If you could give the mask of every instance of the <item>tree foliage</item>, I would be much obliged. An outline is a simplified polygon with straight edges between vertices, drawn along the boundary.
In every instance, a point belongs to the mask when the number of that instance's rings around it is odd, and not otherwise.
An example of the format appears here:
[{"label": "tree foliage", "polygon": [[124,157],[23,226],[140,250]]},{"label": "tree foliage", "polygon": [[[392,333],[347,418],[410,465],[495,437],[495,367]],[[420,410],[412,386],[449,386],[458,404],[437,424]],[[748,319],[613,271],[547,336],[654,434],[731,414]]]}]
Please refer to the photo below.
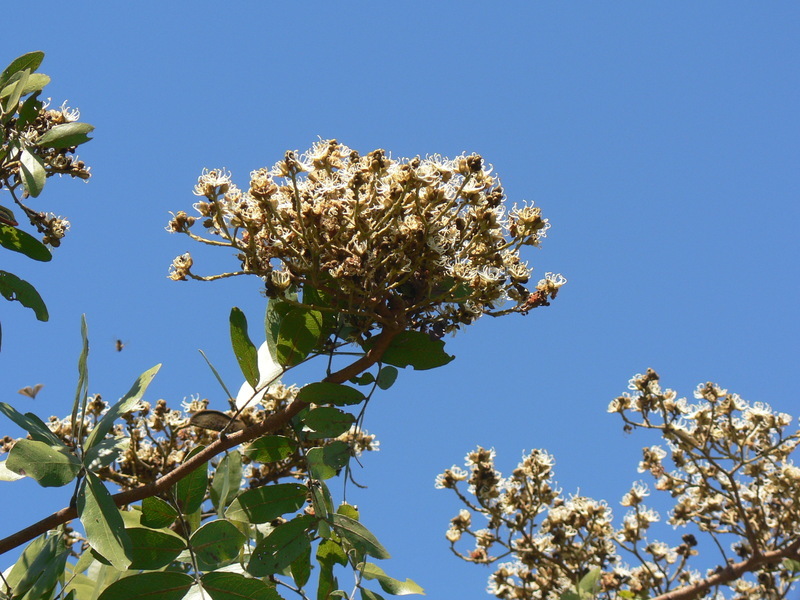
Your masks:
[{"label": "tree foliage", "polygon": [[[82,319],[77,390],[70,415],[47,421],[0,402],[0,412],[29,434],[24,439],[3,441],[0,479],[10,482],[28,476],[44,487],[67,487],[64,509],[0,541],[0,553],[27,544],[14,566],[3,574],[0,598],[96,600],[210,598],[380,599],[387,595],[423,594],[420,584],[387,574],[390,554],[337,489],[350,477],[353,458],[376,447],[375,437],[360,427],[373,394],[391,387],[402,369],[434,369],[453,361],[442,338],[487,315],[525,314],[552,301],[567,280],[550,272],[531,287],[531,270],[520,256],[521,246],[541,244],[549,225],[535,206],[504,208],[504,189],[479,155],[392,159],[381,149],[362,155],[334,140],[321,140],[303,155],[292,150],[273,166],[255,171],[244,191],[221,169],[204,170],[195,188],[197,217],[177,210],[168,228],[203,244],[235,251],[238,270],[197,276],[190,253],[174,259],[170,278],[210,281],[239,274],[260,277],[268,298],[262,330],[251,327],[244,312],[233,306],[228,317],[232,350],[244,380],[235,396],[225,381],[231,377],[208,364],[231,402],[228,411],[209,410],[206,400],[194,397],[179,408],[145,398],[160,364],[135,377],[129,391],[112,405],[89,393],[88,326]],[[466,470],[454,466],[439,477],[437,486],[452,490],[464,506],[446,533],[454,553],[466,561],[495,565],[488,591],[500,598],[700,598],[729,587],[738,598],[784,597],[800,565],[797,504],[800,475],[789,459],[800,437],[786,432],[789,418],[760,404],[751,405],[711,384],[700,387],[695,406],[660,388],[657,375],[650,371],[631,380],[632,394],[615,399],[609,410],[622,416],[626,429],[655,430],[668,444],[674,469],[663,466],[667,452],[658,446],[645,447],[641,468],[676,499],[670,522],[692,528],[676,546],[648,540],[648,529],[659,518],[643,504],[648,488],[637,482],[622,500],[630,511],[617,526],[606,503],[579,496],[565,498],[553,483],[553,457],[535,449],[505,479],[495,467],[493,452],[480,448],[468,454]],[[65,220],[35,212],[21,202],[40,195],[47,177],[57,173],[88,179],[88,169],[71,154],[91,130],[71,109],[49,110],[36,97],[49,79],[36,72],[44,55],[38,51],[16,59],[0,76],[0,104],[4,126],[0,182],[43,237],[41,241],[17,228],[12,209],[0,207],[0,244],[37,260],[47,260],[66,229]],[[710,536],[721,552],[720,568],[706,575],[692,569],[697,534]],[[10,274],[0,273],[3,294],[47,315],[33,287]],[[322,367],[319,380],[299,388],[287,383],[294,366],[316,360]],[[733,537],[738,563],[723,550],[723,540]]]}]

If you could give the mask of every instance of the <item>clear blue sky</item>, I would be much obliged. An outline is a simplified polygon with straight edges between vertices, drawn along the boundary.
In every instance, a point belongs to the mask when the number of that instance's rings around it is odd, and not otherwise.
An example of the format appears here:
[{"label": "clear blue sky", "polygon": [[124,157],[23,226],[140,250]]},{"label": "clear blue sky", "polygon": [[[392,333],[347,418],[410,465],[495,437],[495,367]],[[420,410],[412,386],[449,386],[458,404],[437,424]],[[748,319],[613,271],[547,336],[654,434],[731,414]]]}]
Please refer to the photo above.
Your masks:
[{"label": "clear blue sky", "polygon": [[[227,340],[227,314],[236,304],[258,325],[265,309],[256,279],[207,284],[170,282],[165,276],[173,256],[193,249],[187,238],[165,233],[169,212],[190,208],[195,179],[203,167],[227,167],[244,187],[250,170],[276,162],[286,149],[306,149],[318,136],[333,137],[363,152],[382,147],[396,155],[482,153],[500,175],[511,201],[535,200],[553,224],[543,248],[527,256],[539,275],[556,270],[570,279],[553,305],[520,318],[486,319],[447,342],[457,360],[433,372],[403,372],[396,386],[373,401],[365,425],[381,439],[381,452],[366,458],[359,479],[370,487],[353,498],[362,508],[364,520],[394,556],[385,569],[396,577],[416,579],[432,598],[483,598],[488,569],[463,564],[450,555],[443,535],[458,506],[447,492],[433,490],[434,477],[477,444],[496,447],[500,466],[510,471],[525,448],[544,447],[556,455],[558,477],[565,491],[607,498],[614,507],[636,473],[640,448],[656,440],[623,434],[618,420],[604,413],[609,400],[625,390],[629,377],[652,366],[684,396],[707,379],[792,414],[800,412],[795,389],[799,350],[797,239],[800,150],[800,5],[793,2],[669,2],[557,3],[514,2],[170,3],[146,1],[46,7],[35,20],[22,5],[0,41],[2,62],[33,49],[47,52],[42,71],[54,77],[46,94],[81,109],[82,119],[96,126],[95,139],[80,153],[95,173],[90,183],[51,180],[36,206],[69,217],[73,227],[51,264],[34,264],[3,253],[4,267],[33,281],[48,302],[52,321],[42,325],[18,305],[2,304],[3,346],[0,356],[3,401],[39,412],[65,415],[75,391],[80,314],[86,312],[91,335],[90,390],[114,401],[140,373],[158,362],[165,364],[147,395],[177,403],[195,393],[223,409],[225,400],[196,350],[202,347],[234,386],[241,380]],[[2,536],[65,505],[70,491],[4,483]],[[46,386],[32,404],[15,390],[41,381]],[[207,264],[235,264],[224,252],[202,253]],[[113,349],[117,337],[128,343],[121,354]]]}]

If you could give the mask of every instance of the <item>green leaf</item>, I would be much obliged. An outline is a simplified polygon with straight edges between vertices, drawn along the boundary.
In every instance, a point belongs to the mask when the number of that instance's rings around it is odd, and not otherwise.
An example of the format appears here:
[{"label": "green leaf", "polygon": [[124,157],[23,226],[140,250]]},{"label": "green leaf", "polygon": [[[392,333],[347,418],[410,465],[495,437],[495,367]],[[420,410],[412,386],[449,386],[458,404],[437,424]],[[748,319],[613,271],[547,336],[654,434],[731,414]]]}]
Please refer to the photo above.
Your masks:
[{"label": "green leaf", "polygon": [[[63,537],[60,532],[51,532],[33,540],[25,549],[6,577],[6,581],[14,589],[14,598],[20,598],[36,586],[41,592],[48,591],[35,584],[42,578],[48,579],[44,582],[51,588],[63,570],[70,550],[63,544]],[[53,571],[57,571],[53,579]]]},{"label": "green leaf", "polygon": [[347,465],[351,456],[351,450],[348,443],[338,440],[324,446],[310,449],[307,453],[307,460],[310,473],[315,479],[324,480],[328,479],[336,475],[340,469]]},{"label": "green leaf", "polygon": [[334,438],[349,430],[355,420],[354,416],[339,409],[334,407],[320,407],[309,410],[302,419],[303,423],[313,431],[308,434],[308,439]]},{"label": "green leaf", "polygon": [[305,386],[301,388],[296,397],[297,400],[311,404],[322,405],[327,404],[331,404],[339,406],[357,404],[363,401],[365,397],[363,393],[356,389],[348,386],[327,382],[317,382]]},{"label": "green leaf", "polygon": [[389,389],[395,382],[398,376],[398,371],[395,367],[389,366],[384,366],[379,371],[377,379],[377,386],[383,390]]},{"label": "green leaf", "polygon": [[80,460],[63,446],[57,448],[40,441],[20,439],[15,444],[9,454],[6,464],[11,471],[30,477],[35,480],[43,487],[59,487],[67,484],[75,479],[81,468]]},{"label": "green leaf", "polygon": [[170,526],[180,514],[171,505],[162,499],[154,496],[149,496],[144,499],[142,503],[142,514],[141,523],[148,527],[157,529]]},{"label": "green leaf", "polygon": [[329,514],[333,512],[333,505],[330,492],[324,481],[311,480],[309,484],[309,488],[311,492],[311,502],[316,516],[323,520],[328,519]]},{"label": "green leaf", "polygon": [[234,353],[237,359],[241,370],[249,384],[255,389],[258,385],[260,378],[258,364],[257,349],[249,337],[247,331],[247,322],[244,314],[239,308],[235,307],[231,309],[230,318],[230,333],[231,341]]},{"label": "green leaf", "polygon": [[112,564],[117,570],[126,570],[131,562],[126,555],[130,547],[130,539],[124,527],[124,521],[110,494],[101,481],[91,472],[86,472],[86,478],[83,482],[77,500],[78,515],[86,533],[87,540],[92,548]]},{"label": "green leaf", "polygon": [[88,368],[87,363],[89,350],[88,333],[88,329],[85,314],[81,315],[81,329],[82,347],[78,362],[78,383],[77,387],[71,415],[71,421],[73,433],[73,440],[78,440],[82,439],[82,419],[78,420],[79,410],[81,415],[85,414],[88,390]]},{"label": "green leaf", "polygon": [[7,460],[2,460],[4,461],[0,461],[0,481],[16,481],[24,478],[24,476],[12,471],[8,468],[6,464]]},{"label": "green leaf", "polygon": [[0,223],[0,245],[10,250],[21,253],[35,260],[45,262],[49,261],[53,258],[50,250],[40,241],[24,231],[6,224]]},{"label": "green leaf", "polygon": [[0,293],[9,301],[18,301],[24,306],[33,310],[37,319],[41,321],[46,322],[49,318],[48,312],[43,300],[33,285],[8,272],[0,270]]},{"label": "green leaf", "polygon": [[263,463],[268,463],[277,462],[290,456],[297,448],[296,443],[288,437],[276,435],[266,436],[257,439],[244,449],[244,454],[251,460]]},{"label": "green leaf", "polygon": [[593,599],[598,588],[598,582],[603,571],[599,568],[593,568],[578,582],[578,592],[581,598]]},{"label": "green leaf", "polygon": [[41,147],[48,148],[68,148],[80,145],[92,139],[87,134],[94,130],[94,126],[87,123],[77,122],[70,122],[56,125],[46,132],[37,140],[36,144]]},{"label": "green leaf", "polygon": [[362,600],[386,600],[382,596],[368,589],[362,587],[360,589],[360,593]]},{"label": "green leaf", "polygon": [[242,478],[242,468],[241,453],[237,450],[233,450],[225,455],[220,461],[215,470],[210,490],[210,497],[215,508],[220,512],[229,505],[239,491]]},{"label": "green leaf", "polygon": [[274,584],[257,579],[249,578],[239,573],[223,572],[211,572],[203,575],[201,579],[203,589],[211,596],[212,600],[283,600],[275,588]]},{"label": "green leaf", "polygon": [[15,127],[18,132],[22,132],[26,128],[35,121],[44,105],[38,98],[40,92],[36,92],[24,101],[19,110],[19,115]]},{"label": "green leaf", "polygon": [[358,385],[363,386],[368,385],[375,382],[375,378],[373,374],[369,372],[365,372],[360,375],[356,377],[350,379],[349,381]]},{"label": "green leaf", "polygon": [[194,582],[194,578],[183,573],[164,571],[160,572],[135,574],[116,581],[107,587],[99,596],[97,600],[179,600],[184,597]]},{"label": "green leaf", "polygon": [[27,148],[23,147],[21,151],[20,160],[20,172],[25,190],[33,197],[38,197],[43,189],[46,178],[46,173],[44,165],[41,158],[29,152]]},{"label": "green leaf", "polygon": [[230,521],[223,519],[217,519],[203,525],[192,534],[190,542],[201,570],[215,570],[225,566],[237,559],[246,540],[246,536]]},{"label": "green leaf", "polygon": [[367,554],[378,559],[386,559],[390,558],[388,551],[381,545],[372,533],[356,520],[341,514],[332,514],[330,522],[335,532],[361,553]]},{"label": "green leaf", "polygon": [[4,104],[3,114],[7,115],[11,115],[17,112],[20,99],[24,94],[24,92],[32,71],[25,69],[20,71],[11,78],[9,84],[4,87],[0,92],[0,98],[7,98]]},{"label": "green leaf", "polygon": [[[9,84],[4,87],[0,93],[0,98],[8,98],[5,104],[6,109],[5,113],[13,113],[16,109],[20,98],[31,93],[40,91],[51,81],[50,77],[44,74],[36,73],[25,73],[21,72],[17,75],[12,77]],[[16,104],[14,100],[17,93]]]},{"label": "green leaf", "polygon": [[381,568],[374,564],[368,562],[366,563],[361,563],[358,567],[362,572],[364,578],[368,580],[377,580],[384,591],[393,595],[425,594],[423,588],[410,579],[402,581],[389,577]]},{"label": "green leaf", "polygon": [[31,73],[35,72],[41,64],[44,58],[44,52],[38,51],[34,51],[23,55],[13,60],[0,75],[0,89],[4,87],[14,74],[26,69]]},{"label": "green leaf", "polygon": [[198,350],[212,371],[215,377],[220,384],[229,399],[236,397],[232,396],[218,372],[202,350]]},{"label": "green leaf", "polygon": [[87,469],[96,472],[114,462],[120,455],[124,451],[129,447],[130,442],[130,438],[126,436],[121,436],[114,438],[107,438],[96,444],[85,453],[83,463]]},{"label": "green leaf", "polygon": [[322,317],[320,312],[293,306],[287,303],[271,299],[268,305],[266,320],[266,337],[270,353],[281,366],[290,367],[300,363],[317,346],[322,334]]},{"label": "green leaf", "polygon": [[162,365],[160,363],[139,376],[128,393],[108,410],[89,435],[84,445],[84,449],[87,450],[104,439],[113,426],[114,422],[124,414],[138,409],[140,405],[140,401],[150,383]]},{"label": "green leaf", "polygon": [[[381,358],[383,362],[401,368],[411,366],[416,370],[427,370],[445,365],[452,361],[455,357],[444,352],[444,341],[432,339],[427,334],[417,331],[404,331],[395,337]],[[375,338],[371,338],[364,346],[367,350],[372,346]]]},{"label": "green leaf", "polygon": [[[208,463],[205,462],[196,468],[188,475],[181,479],[175,486],[177,503],[184,515],[188,515],[200,509],[204,499],[208,485]],[[190,452],[184,460],[184,463],[191,459],[196,454],[205,449],[205,446],[197,446]]]},{"label": "green leaf", "polygon": [[783,559],[783,568],[793,573],[800,571],[800,561],[788,558]]},{"label": "green leaf", "polygon": [[319,545],[317,551],[317,560],[320,566],[320,571],[317,588],[317,600],[328,600],[332,592],[338,588],[338,582],[333,572],[334,566],[338,564],[343,566],[347,564],[347,557],[340,544],[329,539],[325,539]]},{"label": "green leaf", "polygon": [[275,484],[247,490],[234,499],[225,513],[226,518],[238,521],[256,524],[269,522],[281,516],[298,510],[304,505],[308,489],[305,485],[294,483],[284,483],[282,484]]},{"label": "green leaf", "polygon": [[309,515],[302,515],[278,526],[263,539],[254,549],[247,567],[248,572],[257,577],[263,577],[280,572],[287,567],[310,547],[310,542],[307,532],[315,526],[317,520]]},{"label": "green leaf", "polygon": [[307,550],[291,563],[290,570],[292,577],[296,585],[301,590],[309,580],[311,571],[310,557],[311,553],[311,547],[309,546]]},{"label": "green leaf", "polygon": [[3,402],[0,402],[0,411],[12,421],[19,426],[27,431],[35,441],[39,441],[51,446],[58,446],[62,444],[60,439],[47,428],[37,416],[32,413],[21,414],[11,406]]},{"label": "green leaf", "polygon": [[144,527],[135,527],[126,529],[131,541],[128,557],[131,559],[130,570],[155,570],[170,565],[186,547],[185,541],[175,534],[158,531]]}]

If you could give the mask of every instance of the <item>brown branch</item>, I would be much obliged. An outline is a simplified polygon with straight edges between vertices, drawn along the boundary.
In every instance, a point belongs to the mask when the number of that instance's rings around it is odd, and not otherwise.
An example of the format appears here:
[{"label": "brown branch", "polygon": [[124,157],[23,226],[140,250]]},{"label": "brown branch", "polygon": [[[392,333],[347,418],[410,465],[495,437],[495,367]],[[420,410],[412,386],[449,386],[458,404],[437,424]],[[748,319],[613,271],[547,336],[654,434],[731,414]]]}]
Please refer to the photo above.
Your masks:
[{"label": "brown branch", "polygon": [[726,567],[722,567],[714,574],[696,583],[654,597],[650,600],[694,600],[700,597],[712,588],[730,583],[741,577],[746,573],[755,571],[762,566],[780,561],[785,558],[791,558],[796,559],[800,558],[800,539],[780,550],[776,550],[753,556],[741,562],[731,564]]},{"label": "brown branch", "polygon": [[[164,492],[195,469],[215,456],[226,450],[280,429],[284,426],[308,404],[304,402],[295,401],[282,411],[272,414],[262,422],[232,434],[220,438],[177,468],[151,483],[128,491],[115,494],[112,498],[117,506],[123,506]],[[324,382],[343,383],[377,363],[385,352],[393,338],[403,330],[400,328],[386,328],[375,338],[375,342],[366,354],[351,364],[325,378]],[[78,516],[75,508],[66,507],[0,541],[0,555],[64,523],[71,521]]]}]

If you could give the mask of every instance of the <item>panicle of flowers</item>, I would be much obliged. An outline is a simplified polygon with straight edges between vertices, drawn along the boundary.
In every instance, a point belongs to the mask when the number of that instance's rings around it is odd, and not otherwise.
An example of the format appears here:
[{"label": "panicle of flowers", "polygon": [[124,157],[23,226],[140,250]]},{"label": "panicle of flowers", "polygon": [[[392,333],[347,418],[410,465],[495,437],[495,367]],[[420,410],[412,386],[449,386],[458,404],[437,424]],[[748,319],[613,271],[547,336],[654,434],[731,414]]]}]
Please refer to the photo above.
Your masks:
[{"label": "panicle of flowers", "polygon": [[[495,469],[495,452],[480,447],[466,455],[466,470],[453,467],[437,477],[437,487],[453,490],[463,507],[451,521],[445,535],[454,554],[466,561],[494,565],[486,591],[500,599],[555,600],[572,591],[589,572],[597,569],[596,597],[610,599],[647,597],[656,599],[733,598],[740,600],[786,597],[793,580],[793,571],[781,561],[790,559],[800,566],[800,468],[793,463],[790,456],[800,443],[800,432],[790,432],[791,417],[762,402],[751,403],[711,382],[697,386],[694,405],[661,386],[658,374],[651,369],[630,379],[629,392],[611,401],[608,410],[621,416],[626,431],[642,429],[658,432],[665,443],[644,447],[638,470],[654,477],[656,491],[667,491],[675,501],[666,523],[684,529],[678,543],[670,544],[650,538],[651,531],[661,520],[659,513],[643,504],[651,492],[645,482],[634,482],[619,504],[629,509],[615,528],[609,505],[581,495],[565,497],[553,482],[553,457],[540,449],[527,453],[508,478]],[[702,574],[694,567],[700,546],[695,534],[707,536],[718,553],[720,567]],[[733,537],[733,556],[722,550]]]},{"label": "panicle of flowers", "polygon": [[[194,205],[199,217],[177,211],[166,229],[185,234],[200,242],[234,248],[240,265],[239,270],[210,276],[194,275],[191,255],[185,254],[174,261],[169,278],[208,280],[240,274],[255,274],[263,279],[267,295],[297,303],[295,292],[312,287],[328,308],[346,315],[351,325],[363,332],[401,320],[404,327],[441,334],[451,332],[485,314],[496,315],[526,311],[548,304],[567,280],[550,272],[532,291],[525,287],[531,272],[518,253],[523,245],[538,246],[550,225],[536,206],[515,207],[506,215],[503,205],[505,194],[499,180],[477,153],[448,159],[437,155],[396,160],[380,149],[362,155],[335,140],[321,140],[305,153],[290,151],[274,166],[253,171],[246,191],[238,189],[225,169],[204,169],[193,192],[202,198]],[[206,233],[195,233],[198,221]]]}]

